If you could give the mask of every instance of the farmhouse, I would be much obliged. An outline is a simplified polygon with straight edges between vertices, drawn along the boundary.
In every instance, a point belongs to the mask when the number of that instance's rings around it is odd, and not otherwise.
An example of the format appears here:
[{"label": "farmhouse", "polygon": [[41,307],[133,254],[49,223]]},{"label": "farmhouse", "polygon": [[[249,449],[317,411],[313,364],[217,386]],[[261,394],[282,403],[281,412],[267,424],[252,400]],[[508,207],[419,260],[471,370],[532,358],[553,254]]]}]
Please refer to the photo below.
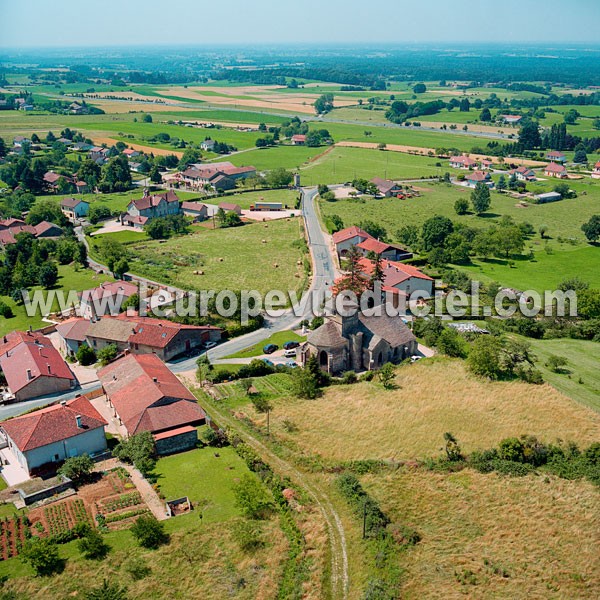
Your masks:
[{"label": "farmhouse", "polygon": [[29,473],[42,466],[52,463],[58,463],[70,458],[84,454],[92,456],[104,452],[107,446],[105,434],[106,422],[85,396],[80,396],[74,399],[62,402],[0,423],[0,432],[5,436],[10,452],[15,456],[18,463]]},{"label": "farmhouse", "polygon": [[595,165],[591,174],[591,177],[596,179],[600,179],[600,161],[598,161]]},{"label": "farmhouse", "polygon": [[88,185],[87,182],[79,180],[74,183],[74,184],[76,188],[76,192],[82,194],[87,193],[91,190],[90,189]]},{"label": "farmhouse", "polygon": [[207,219],[208,215],[208,210],[206,205],[199,202],[190,201],[182,203],[182,208],[184,215],[192,217],[194,222],[203,221]]},{"label": "farmhouse", "polygon": [[65,356],[75,356],[80,346],[86,343],[86,334],[92,321],[78,317],[72,317],[58,324],[56,328],[61,345],[60,349]]},{"label": "farmhouse", "polygon": [[55,239],[63,235],[63,230],[56,225],[47,221],[41,221],[37,226],[26,225],[25,222],[19,219],[7,219],[0,222],[0,246],[5,246],[16,242],[16,236],[20,233],[28,233],[37,238],[48,238]]},{"label": "farmhouse", "polygon": [[400,247],[395,245],[379,241],[371,237],[370,237],[356,245],[357,249],[365,256],[371,252],[380,256],[381,258],[394,261],[401,260],[406,260],[413,257],[412,253],[406,251]]},{"label": "farmhouse", "polygon": [[517,168],[510,171],[510,173],[515,175],[516,179],[522,181],[536,181],[536,177],[534,171],[529,168],[524,166],[521,166]]},{"label": "farmhouse", "polygon": [[[383,289],[395,304],[396,300],[395,296],[403,295],[408,296],[414,292],[418,292],[424,297],[429,297],[433,296],[434,290],[434,280],[430,277],[426,275],[416,267],[395,261],[384,259],[380,262],[383,273]],[[375,266],[375,262],[367,258],[361,258],[360,263],[363,274],[370,276]]]},{"label": "farmhouse", "polygon": [[546,158],[554,162],[558,162],[563,163],[567,161],[567,157],[564,153],[560,151],[552,150],[553,151],[549,151],[546,155]]},{"label": "farmhouse", "polygon": [[449,166],[453,168],[465,169],[469,169],[477,167],[477,161],[467,156],[451,156],[449,160]]},{"label": "farmhouse", "polygon": [[79,293],[79,297],[80,301],[78,313],[83,318],[90,319],[108,314],[114,314],[119,312],[123,302],[134,294],[138,293],[138,288],[136,284],[124,281],[118,281],[116,282],[106,282],[95,288],[83,291]]},{"label": "farmhouse", "polygon": [[358,311],[347,317],[337,314],[325,317],[325,323],[310,334],[300,351],[300,359],[303,367],[311,356],[316,356],[322,370],[333,374],[352,370],[357,371],[378,369],[387,362],[398,363],[417,352],[417,342],[415,336],[399,317],[389,317],[384,309],[380,316],[366,316]]},{"label": "farmhouse", "polygon": [[44,174],[43,179],[44,186],[48,191],[55,192],[58,188],[58,183],[61,178],[67,181],[72,181],[71,177],[66,177],[60,174],[53,171],[49,171]]},{"label": "farmhouse", "polygon": [[394,196],[401,192],[402,188],[397,184],[393,181],[377,177],[374,177],[371,181],[377,188],[380,196],[389,197]]},{"label": "farmhouse", "polygon": [[241,216],[242,212],[242,210],[240,206],[236,204],[232,203],[221,202],[220,204],[219,202],[218,208],[223,210],[226,212],[234,212],[239,215]]},{"label": "farmhouse", "polygon": [[295,134],[291,136],[291,141],[293,145],[305,145],[306,141],[306,135],[302,134]]},{"label": "farmhouse", "polygon": [[88,202],[77,198],[64,198],[60,204],[62,213],[69,219],[74,220],[82,218],[88,215],[90,206]]},{"label": "farmhouse", "polygon": [[209,138],[206,138],[200,145],[201,149],[205,151],[212,151],[215,145],[215,141]]},{"label": "farmhouse", "polygon": [[489,170],[491,169],[493,164],[491,160],[487,159],[482,159],[479,164],[480,169],[483,170]]},{"label": "farmhouse", "polygon": [[140,156],[140,152],[134,149],[130,148],[127,148],[123,150],[122,154],[126,156],[129,159],[134,158]]},{"label": "farmhouse", "polygon": [[353,226],[339,231],[333,234],[332,238],[337,252],[339,256],[344,256],[350,248],[352,246],[358,246],[359,244],[367,239],[373,239],[373,237],[365,231],[356,226]]},{"label": "farmhouse", "polygon": [[110,344],[115,344],[119,351],[129,351],[134,354],[154,354],[165,362],[183,353],[199,347],[206,341],[220,341],[222,329],[212,326],[199,326],[185,325],[170,321],[135,315],[131,316],[123,313],[115,317],[104,317],[91,323],[85,333],[86,341],[93,349],[97,351]]},{"label": "farmhouse", "polygon": [[568,177],[567,171],[564,165],[552,162],[546,166],[544,170],[544,174],[549,177],[564,178]]},{"label": "farmhouse", "polygon": [[181,206],[177,194],[173,191],[169,191],[165,193],[156,195],[148,195],[145,189],[144,196],[140,199],[132,200],[127,207],[127,216],[132,217],[144,217],[148,220],[155,218],[181,214]]},{"label": "farmhouse", "polygon": [[216,169],[206,169],[200,170],[194,167],[190,167],[179,174],[182,182],[189,187],[196,189],[204,189],[211,188],[218,192],[235,188],[235,181]]},{"label": "farmhouse", "polygon": [[195,447],[198,435],[190,436],[188,426],[197,426],[205,423],[206,416],[193,395],[165,365],[157,356],[151,354],[145,355],[128,354],[100,370],[98,376],[114,414],[130,436],[145,431],[149,431],[154,434],[160,434],[156,449],[159,454],[179,451]]},{"label": "farmhouse", "polygon": [[517,115],[502,115],[501,117],[504,123],[513,125],[517,124],[521,121],[522,117],[523,116]]},{"label": "farmhouse", "polygon": [[[12,339],[10,349],[6,349],[0,357],[0,367],[4,374],[9,389],[16,402],[66,391],[73,388],[77,385],[77,380],[49,339],[44,336],[18,332]],[[14,345],[14,340],[18,340],[21,339]]]}]

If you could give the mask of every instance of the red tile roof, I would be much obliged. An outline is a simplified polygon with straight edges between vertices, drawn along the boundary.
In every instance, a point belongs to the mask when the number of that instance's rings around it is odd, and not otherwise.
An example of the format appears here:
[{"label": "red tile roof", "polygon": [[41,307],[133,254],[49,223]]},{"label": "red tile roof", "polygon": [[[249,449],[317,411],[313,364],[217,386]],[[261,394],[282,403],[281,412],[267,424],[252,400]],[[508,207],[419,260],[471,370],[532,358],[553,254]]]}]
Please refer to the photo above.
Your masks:
[{"label": "red tile roof", "polygon": [[123,222],[126,223],[131,223],[132,225],[137,224],[144,225],[148,222],[149,218],[144,216],[139,216],[125,215],[123,218]]},{"label": "red tile roof", "polygon": [[[83,202],[87,204],[89,204],[87,202],[81,199],[73,198],[64,198],[61,202],[61,207],[66,208],[74,208],[78,205]],[[84,183],[86,182],[77,182],[77,185],[81,183],[84,185],[88,185]]]},{"label": "red tile roof", "polygon": [[363,241],[356,246],[368,252],[371,251],[377,254],[381,254],[387,250],[391,247],[389,244],[381,242],[373,238],[368,238]]},{"label": "red tile roof", "polygon": [[98,287],[80,292],[79,296],[81,301],[88,302],[95,300],[99,300],[106,296],[115,296],[119,294],[126,298],[128,298],[138,292],[138,286],[130,282],[121,281],[103,283]]},{"label": "red tile roof", "polygon": [[58,230],[55,232],[58,236],[62,234],[62,229],[57,225],[53,223],[46,221],[42,221],[34,227],[35,233],[34,235],[39,236],[44,234],[53,229]]},{"label": "red tile roof", "polygon": [[[410,278],[414,278],[432,281],[434,280],[420,271],[416,267],[399,262],[386,260],[381,261],[384,276],[383,287],[394,287],[400,283]],[[367,275],[371,275],[375,262],[363,257],[360,262],[363,272]]]},{"label": "red tile roof", "polygon": [[155,441],[165,439],[186,433],[195,431],[195,428],[189,425],[173,429],[152,435]]},{"label": "red tile roof", "polygon": [[[0,423],[0,425],[20,450],[24,452],[58,442],[107,425],[106,422],[85,396],[81,396],[61,404],[56,404]],[[77,426],[77,416],[81,417],[81,427]]]},{"label": "red tile roof", "polygon": [[334,243],[337,244],[346,241],[355,237],[360,237],[366,239],[373,237],[365,231],[360,228],[356,226],[352,226],[337,232],[333,234],[332,238]]},{"label": "red tile roof", "polygon": [[293,134],[291,138],[292,141],[305,142],[306,140],[306,135],[302,134]]},{"label": "red tile roof", "polygon": [[56,329],[60,336],[66,340],[73,340],[83,342],[86,340],[86,334],[91,324],[89,320],[77,317],[73,317],[64,321],[56,326]]},{"label": "red tile roof", "polygon": [[48,339],[44,337],[33,341],[22,341],[0,357],[0,366],[5,375],[9,389],[14,394],[28,386],[31,382],[41,377],[65,379],[76,381],[75,377],[64,360]]},{"label": "red tile roof", "polygon": [[228,203],[223,202],[219,203],[218,208],[220,208],[224,210],[225,211],[234,211],[236,212],[241,210],[241,208],[239,205],[232,203]]},{"label": "red tile roof", "polygon": [[188,201],[182,203],[182,209],[185,210],[197,212],[203,212],[207,209],[206,205],[200,202]]},{"label": "red tile roof", "polygon": [[475,171],[468,175],[467,176],[467,180],[472,181],[481,182],[485,181],[490,178],[489,174],[485,173],[481,171]]},{"label": "red tile roof", "polygon": [[565,156],[563,152],[559,151],[551,150],[553,151],[549,151],[546,156],[549,157],[557,157],[555,158],[563,157]]},{"label": "red tile roof", "polygon": [[129,354],[98,371],[98,376],[110,400],[130,435],[143,431],[159,432],[203,421],[206,416],[193,395],[155,354],[134,355]]},{"label": "red tile roof", "polygon": [[22,342],[27,341],[31,342],[38,341],[43,344],[47,344],[51,341],[38,331],[13,331],[0,337],[0,357],[8,351],[9,351]]},{"label": "red tile roof", "polygon": [[55,183],[63,176],[61,175],[51,171],[44,174],[43,179],[46,183],[54,184]]},{"label": "red tile roof", "polygon": [[477,164],[477,161],[469,157],[465,156],[451,156],[449,160],[450,163],[460,163],[466,166],[473,166]]},{"label": "red tile roof", "polygon": [[132,204],[139,210],[144,210],[159,205],[162,201],[166,201],[167,203],[178,202],[180,201],[176,193],[172,191],[167,192],[162,194],[145,196],[140,199],[132,200],[130,204]]},{"label": "red tile roof", "polygon": [[551,162],[547,166],[546,164],[545,171],[547,172],[560,173],[566,172],[566,168],[563,165]]}]

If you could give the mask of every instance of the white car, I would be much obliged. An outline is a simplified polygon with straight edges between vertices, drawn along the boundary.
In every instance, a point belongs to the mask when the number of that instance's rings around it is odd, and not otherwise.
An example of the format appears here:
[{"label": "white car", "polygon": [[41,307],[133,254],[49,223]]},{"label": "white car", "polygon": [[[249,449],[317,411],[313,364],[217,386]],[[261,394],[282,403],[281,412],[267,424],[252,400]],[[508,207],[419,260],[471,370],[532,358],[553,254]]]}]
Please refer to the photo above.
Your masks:
[{"label": "white car", "polygon": [[216,346],[217,344],[217,343],[213,341],[209,341],[205,343],[205,347],[207,350],[212,348]]},{"label": "white car", "polygon": [[284,357],[289,358],[295,358],[297,353],[296,354],[296,349],[286,349],[284,353]]}]

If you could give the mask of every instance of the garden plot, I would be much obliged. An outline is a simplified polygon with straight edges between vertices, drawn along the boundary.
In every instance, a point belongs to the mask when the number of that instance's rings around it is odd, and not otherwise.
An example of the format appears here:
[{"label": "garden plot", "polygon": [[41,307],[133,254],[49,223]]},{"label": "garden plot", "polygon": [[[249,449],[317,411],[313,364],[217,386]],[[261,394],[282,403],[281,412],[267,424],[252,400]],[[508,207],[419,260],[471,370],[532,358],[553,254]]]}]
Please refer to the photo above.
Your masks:
[{"label": "garden plot", "polygon": [[26,516],[15,516],[14,517],[0,521],[0,545],[1,547],[0,560],[5,560],[18,555],[23,544],[26,538],[26,532],[28,528],[28,521]]}]

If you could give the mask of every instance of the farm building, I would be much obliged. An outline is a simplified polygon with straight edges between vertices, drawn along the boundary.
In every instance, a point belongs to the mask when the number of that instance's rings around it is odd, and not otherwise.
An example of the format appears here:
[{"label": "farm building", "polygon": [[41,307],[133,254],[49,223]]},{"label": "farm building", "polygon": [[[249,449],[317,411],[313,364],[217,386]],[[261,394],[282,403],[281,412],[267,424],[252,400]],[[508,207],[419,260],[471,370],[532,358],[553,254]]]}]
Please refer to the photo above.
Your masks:
[{"label": "farm building", "polygon": [[91,323],[89,320],[78,317],[72,317],[56,325],[56,329],[60,343],[60,351],[66,356],[75,356],[80,346],[86,343],[86,334]]},{"label": "farm building", "polygon": [[402,189],[400,185],[397,184],[393,181],[377,177],[375,177],[369,181],[377,187],[379,195],[386,197],[394,196],[401,192]]},{"label": "farm building", "polygon": [[242,212],[242,210],[240,206],[236,204],[232,203],[221,202],[220,204],[219,202],[218,208],[223,210],[226,212],[234,212],[239,215],[241,216]]},{"label": "farm building", "polygon": [[293,145],[305,145],[306,141],[306,135],[302,134],[295,134],[291,136],[291,141]]},{"label": "farm building", "polygon": [[[384,259],[381,262],[381,267],[383,271],[383,289],[394,303],[396,300],[395,296],[402,295],[408,296],[414,292],[418,292],[424,297],[429,297],[433,296],[434,290],[434,280],[430,277],[426,275],[416,267],[395,261]],[[370,276],[372,273],[375,265],[374,261],[364,257],[360,261],[363,274]]]},{"label": "farm building", "polygon": [[145,189],[144,196],[140,199],[132,200],[127,207],[127,215],[131,217],[144,217],[149,220],[155,218],[181,214],[181,206],[178,198],[175,192],[171,191],[162,194],[154,195],[148,195]]},{"label": "farm building", "polygon": [[592,171],[591,176],[591,177],[596,179],[600,179],[600,161],[597,161]]},{"label": "farm building", "polygon": [[184,215],[188,216],[193,218],[194,222],[205,221],[208,217],[208,209],[206,205],[199,202],[189,201],[182,203],[182,208]]},{"label": "farm building", "polygon": [[564,178],[568,177],[567,171],[564,165],[553,162],[550,162],[544,169],[544,174],[549,177]]},{"label": "farm building", "polygon": [[549,192],[535,195],[535,199],[536,199],[538,204],[548,203],[558,201],[562,199],[562,195],[560,193],[552,191],[553,192]]},{"label": "farm building", "polygon": [[105,431],[106,422],[85,396],[80,396],[74,399],[62,402],[0,423],[0,432],[5,436],[9,451],[13,454],[20,466],[29,473],[36,468],[53,463],[58,463],[72,457],[87,454],[91,456],[100,454],[106,450],[107,446]]},{"label": "farm building", "polygon": [[412,253],[408,252],[397,245],[382,242],[371,237],[369,237],[355,246],[362,252],[365,257],[370,251],[378,254],[381,258],[393,261],[406,260],[413,257]]},{"label": "farm building", "polygon": [[522,116],[518,115],[512,115],[509,114],[505,115],[501,115],[501,117],[504,123],[513,125],[517,124],[522,120]]},{"label": "farm building", "polygon": [[365,231],[356,226],[353,226],[339,231],[333,234],[332,238],[337,252],[339,256],[344,256],[350,248],[352,246],[356,246],[367,239],[372,238],[372,236]]},{"label": "farm building", "polygon": [[106,282],[95,288],[83,291],[79,293],[80,302],[78,312],[79,316],[90,319],[108,314],[115,314],[119,312],[124,301],[131,297],[134,294],[138,293],[138,286],[130,282],[122,281]]},{"label": "farm building", "polygon": [[378,369],[387,362],[398,363],[417,352],[417,342],[415,336],[399,317],[389,317],[384,309],[380,316],[366,316],[358,311],[349,316],[335,315],[327,316],[324,324],[309,334],[308,339],[300,349],[300,359],[303,367],[311,356],[316,356],[322,370],[333,374],[352,370],[357,371]]},{"label": "farm building", "polygon": [[167,453],[179,451],[195,447],[197,436],[190,437],[187,427],[205,424],[206,415],[194,396],[164,364],[158,357],[152,354],[140,355],[128,354],[100,370],[98,375],[110,406],[130,436],[147,430],[154,434],[162,434],[160,447],[156,448],[159,453]]}]

